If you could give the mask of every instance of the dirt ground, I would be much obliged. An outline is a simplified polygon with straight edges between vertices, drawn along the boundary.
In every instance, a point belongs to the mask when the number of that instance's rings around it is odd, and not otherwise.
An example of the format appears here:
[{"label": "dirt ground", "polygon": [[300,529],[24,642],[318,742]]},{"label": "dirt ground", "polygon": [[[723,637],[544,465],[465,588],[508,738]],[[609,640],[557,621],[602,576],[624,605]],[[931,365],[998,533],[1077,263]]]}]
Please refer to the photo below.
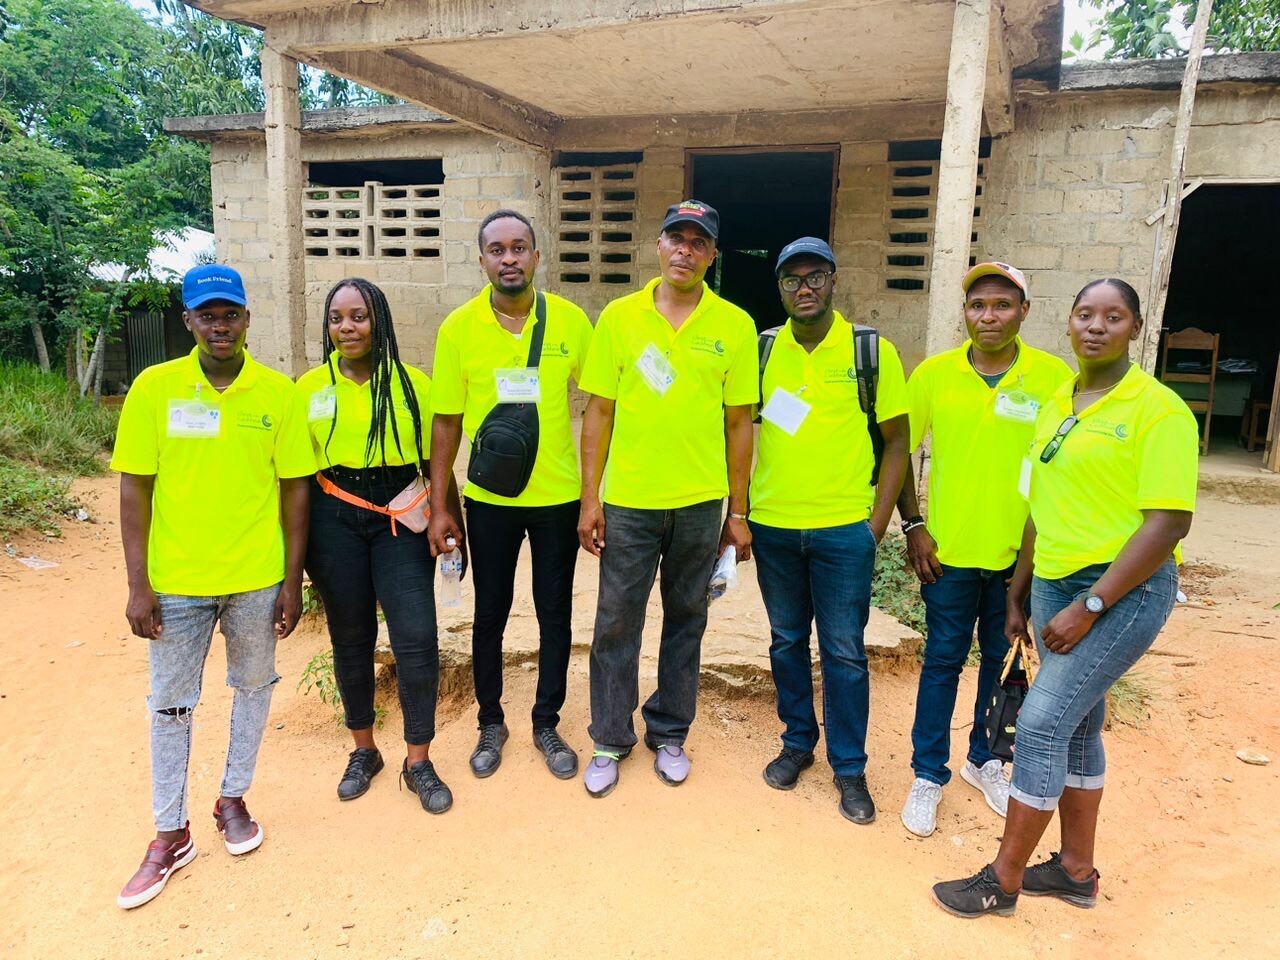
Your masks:
[{"label": "dirt ground", "polygon": [[[162,958],[825,957],[1274,957],[1280,922],[1274,879],[1280,840],[1274,813],[1280,805],[1280,610],[1280,507],[1204,502],[1189,547],[1185,588],[1190,595],[1140,668],[1156,693],[1145,725],[1109,733],[1110,778],[1098,845],[1103,897],[1095,911],[1024,898],[1014,918],[966,922],[944,915],[929,899],[930,883],[969,874],[993,857],[1003,824],[958,777],[944,794],[938,834],[924,842],[907,835],[897,818],[911,775],[908,765],[915,677],[908,669],[874,674],[869,777],[881,813],[874,826],[856,827],[838,816],[826,764],[820,761],[791,794],[770,790],[759,773],[776,751],[778,725],[769,699],[705,696],[689,744],[694,774],[679,790],[658,783],[643,747],[624,765],[620,787],[602,802],[548,775],[528,737],[534,674],[518,666],[508,671],[507,699],[512,738],[498,774],[480,782],[466,768],[475,732],[471,705],[459,696],[443,702],[433,758],[456,795],[452,812],[432,818],[395,785],[400,715],[392,702],[380,740],[389,765],[366,797],[344,805],[333,794],[349,743],[326,706],[294,689],[305,662],[327,642],[314,624],[282,644],[279,684],[250,806],[269,834],[261,850],[238,860],[225,853],[209,816],[221,774],[230,696],[216,642],[196,727],[191,781],[192,827],[200,855],[153,904],[125,913],[113,901],[150,841],[145,645],[127,633],[113,479],[79,484],[96,522],[67,524],[65,540],[15,545],[60,565],[36,572],[0,555],[3,592],[0,750],[10,763],[0,785],[5,841],[0,863],[0,956],[7,958]],[[586,759],[587,659],[575,653],[562,730]],[[1246,746],[1273,757],[1270,766],[1246,766],[1234,754]],[[589,598],[594,592],[594,562],[584,558],[579,575]],[[963,761],[963,705],[955,718],[955,762]],[[712,630],[719,637],[727,622],[713,607]],[[1053,827],[1040,852],[1058,849]],[[972,702],[971,671],[960,702]]]}]

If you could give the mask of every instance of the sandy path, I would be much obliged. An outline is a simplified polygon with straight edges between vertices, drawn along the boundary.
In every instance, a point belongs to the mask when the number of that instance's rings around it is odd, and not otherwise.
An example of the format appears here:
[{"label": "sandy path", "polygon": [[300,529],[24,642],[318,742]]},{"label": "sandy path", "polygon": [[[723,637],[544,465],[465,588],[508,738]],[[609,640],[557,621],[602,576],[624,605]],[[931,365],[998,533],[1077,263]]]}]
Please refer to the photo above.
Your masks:
[{"label": "sandy path", "polygon": [[[507,673],[511,742],[501,771],[479,782],[465,768],[475,731],[470,705],[449,703],[432,754],[457,797],[450,814],[430,818],[385,772],[356,803],[339,804],[332,792],[349,746],[323,705],[293,689],[304,663],[325,641],[314,628],[285,642],[278,691],[251,803],[269,832],[262,850],[235,861],[222,849],[208,815],[219,781],[230,697],[216,643],[197,726],[192,773],[192,822],[200,856],[155,903],[125,914],[113,902],[149,838],[144,645],[126,635],[112,480],[83,484],[102,519],[69,526],[65,541],[21,545],[62,565],[36,573],[0,556],[5,595],[0,743],[9,764],[0,788],[6,842],[0,858],[0,955],[7,958],[178,957],[793,957],[808,956],[1272,957],[1280,921],[1274,890],[1280,762],[1276,596],[1236,597],[1179,609],[1158,647],[1177,656],[1148,656],[1142,667],[1159,692],[1148,725],[1108,735],[1112,772],[1099,846],[1105,898],[1094,912],[1024,898],[1014,919],[968,923],[945,916],[928,899],[928,884],[976,870],[995,850],[1002,823],[959,778],[945,793],[938,835],[925,842],[907,836],[896,817],[911,775],[907,766],[914,675],[875,675],[869,774],[882,813],[874,826],[858,828],[838,817],[825,763],[819,763],[792,794],[769,790],[758,773],[776,749],[776,722],[769,701],[705,698],[689,746],[695,765],[690,783],[675,791],[656,781],[643,748],[624,765],[622,785],[605,801],[590,800],[577,782],[551,779],[527,738],[533,674],[517,668]],[[579,749],[586,747],[586,662],[576,655],[562,730]],[[1248,539],[1277,543],[1276,509],[1231,520]],[[1234,751],[1251,743],[1278,760],[1269,767],[1245,766]],[[397,757],[398,713],[393,706],[381,739],[389,759]],[[1254,573],[1259,583],[1276,583],[1274,547]],[[1236,592],[1219,579],[1206,588],[1216,595]]]}]

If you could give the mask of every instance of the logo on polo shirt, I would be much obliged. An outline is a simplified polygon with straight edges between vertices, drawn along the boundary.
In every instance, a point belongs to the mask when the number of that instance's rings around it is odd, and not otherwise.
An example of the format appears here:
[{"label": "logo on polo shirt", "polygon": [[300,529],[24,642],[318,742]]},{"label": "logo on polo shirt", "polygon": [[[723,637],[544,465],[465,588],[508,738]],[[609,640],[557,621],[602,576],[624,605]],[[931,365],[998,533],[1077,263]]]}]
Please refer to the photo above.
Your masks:
[{"label": "logo on polo shirt", "polygon": [[1116,437],[1122,440],[1127,439],[1129,434],[1127,425],[1122,423],[1115,426],[1115,433]]},{"label": "logo on polo shirt", "polygon": [[856,369],[851,366],[846,368],[833,367],[829,367],[824,370],[823,382],[829,384],[843,384],[847,385],[856,381]]},{"label": "logo on polo shirt", "polygon": [[274,422],[269,414],[259,414],[246,411],[240,411],[237,417],[237,426],[242,428],[266,431],[273,430]]},{"label": "logo on polo shirt", "polygon": [[567,342],[561,341],[558,343],[549,343],[543,345],[541,357],[568,357],[570,353]]},{"label": "logo on polo shirt", "polygon": [[725,347],[722,341],[709,337],[703,336],[699,336],[694,338],[693,342],[690,349],[695,352],[714,354],[723,356],[725,352]]}]

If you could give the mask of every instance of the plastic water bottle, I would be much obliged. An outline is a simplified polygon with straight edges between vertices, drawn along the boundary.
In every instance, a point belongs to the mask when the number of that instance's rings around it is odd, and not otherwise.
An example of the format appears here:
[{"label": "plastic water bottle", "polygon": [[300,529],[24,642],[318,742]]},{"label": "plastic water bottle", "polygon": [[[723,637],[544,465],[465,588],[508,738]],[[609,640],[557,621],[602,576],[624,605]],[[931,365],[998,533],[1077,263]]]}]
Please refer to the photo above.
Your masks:
[{"label": "plastic water bottle", "polygon": [[439,600],[441,607],[457,607],[460,602],[460,584],[462,569],[462,558],[461,551],[457,548],[455,540],[451,537],[446,540],[446,544],[451,547],[450,551],[442,555],[439,562],[441,577]]},{"label": "plastic water bottle", "polygon": [[736,546],[730,545],[725,550],[714,568],[709,582],[707,595],[709,603],[722,596],[729,589],[737,585],[737,569]]}]

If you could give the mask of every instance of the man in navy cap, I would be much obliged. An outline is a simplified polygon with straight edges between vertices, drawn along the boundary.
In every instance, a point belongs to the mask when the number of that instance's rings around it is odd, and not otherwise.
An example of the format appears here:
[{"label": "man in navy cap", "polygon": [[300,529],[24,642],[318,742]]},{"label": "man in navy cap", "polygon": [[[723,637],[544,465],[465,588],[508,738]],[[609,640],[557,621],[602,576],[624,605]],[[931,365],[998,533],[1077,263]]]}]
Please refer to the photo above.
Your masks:
[{"label": "man in navy cap", "polygon": [[[764,768],[764,780],[775,789],[792,790],[802,770],[812,765],[820,731],[813,704],[810,635],[815,620],[822,670],[825,743],[843,817],[862,825],[875,820],[875,806],[867,785],[865,744],[869,711],[869,678],[862,634],[868,621],[875,552],[891,518],[907,467],[908,407],[903,369],[894,346],[871,329],[852,326],[832,305],[837,278],[835,257],[826,241],[806,236],[783,248],[775,269],[787,320],[761,352],[761,422],[757,460],[750,487],[750,525],[757,575],[771,628],[770,656],[779,716],[784,725],[781,753]],[[884,451],[877,466],[877,446]]]},{"label": "man in navy cap", "polygon": [[708,582],[717,557],[732,546],[739,561],[749,559],[750,535],[745,521],[752,446],[751,409],[758,397],[755,327],[747,313],[717,296],[703,280],[715,257],[720,222],[715,209],[694,199],[670,206],[656,244],[661,274],[639,291],[612,301],[601,313],[580,380],[581,389],[591,394],[582,429],[582,490],[578,536],[583,548],[600,559],[598,602],[590,665],[592,758],[584,774],[584,787],[595,798],[609,794],[619,781],[619,764],[638,742],[632,718],[638,703],[638,665],[647,601],[660,569],[663,612],[657,688],[644,705],[645,743],[655,754],[655,772],[662,782],[676,787],[688,777],[691,765],[683,746],[695,714],[701,643],[708,614]]},{"label": "man in navy cap", "polygon": [[308,478],[316,470],[305,416],[294,415],[292,381],[255,361],[244,351],[250,316],[240,275],[225,265],[202,265],[188,272],[183,281],[184,322],[197,342],[189,356],[146,368],[133,383],[123,407],[111,467],[121,474],[120,517],[129,591],[126,615],[134,635],[149,641],[152,800],[156,832],[142,863],[116,899],[121,908],[135,908],[158,896],[172,875],[195,859],[196,849],[188,821],[187,781],[194,713],[200,698],[202,674],[216,624],[226,640],[227,684],[234,689],[226,767],[212,817],[229,854],[242,855],[262,845],[264,829],[249,813],[243,798],[252,780],[274,685],[276,641],[291,633],[301,613],[301,581],[307,534]]}]

